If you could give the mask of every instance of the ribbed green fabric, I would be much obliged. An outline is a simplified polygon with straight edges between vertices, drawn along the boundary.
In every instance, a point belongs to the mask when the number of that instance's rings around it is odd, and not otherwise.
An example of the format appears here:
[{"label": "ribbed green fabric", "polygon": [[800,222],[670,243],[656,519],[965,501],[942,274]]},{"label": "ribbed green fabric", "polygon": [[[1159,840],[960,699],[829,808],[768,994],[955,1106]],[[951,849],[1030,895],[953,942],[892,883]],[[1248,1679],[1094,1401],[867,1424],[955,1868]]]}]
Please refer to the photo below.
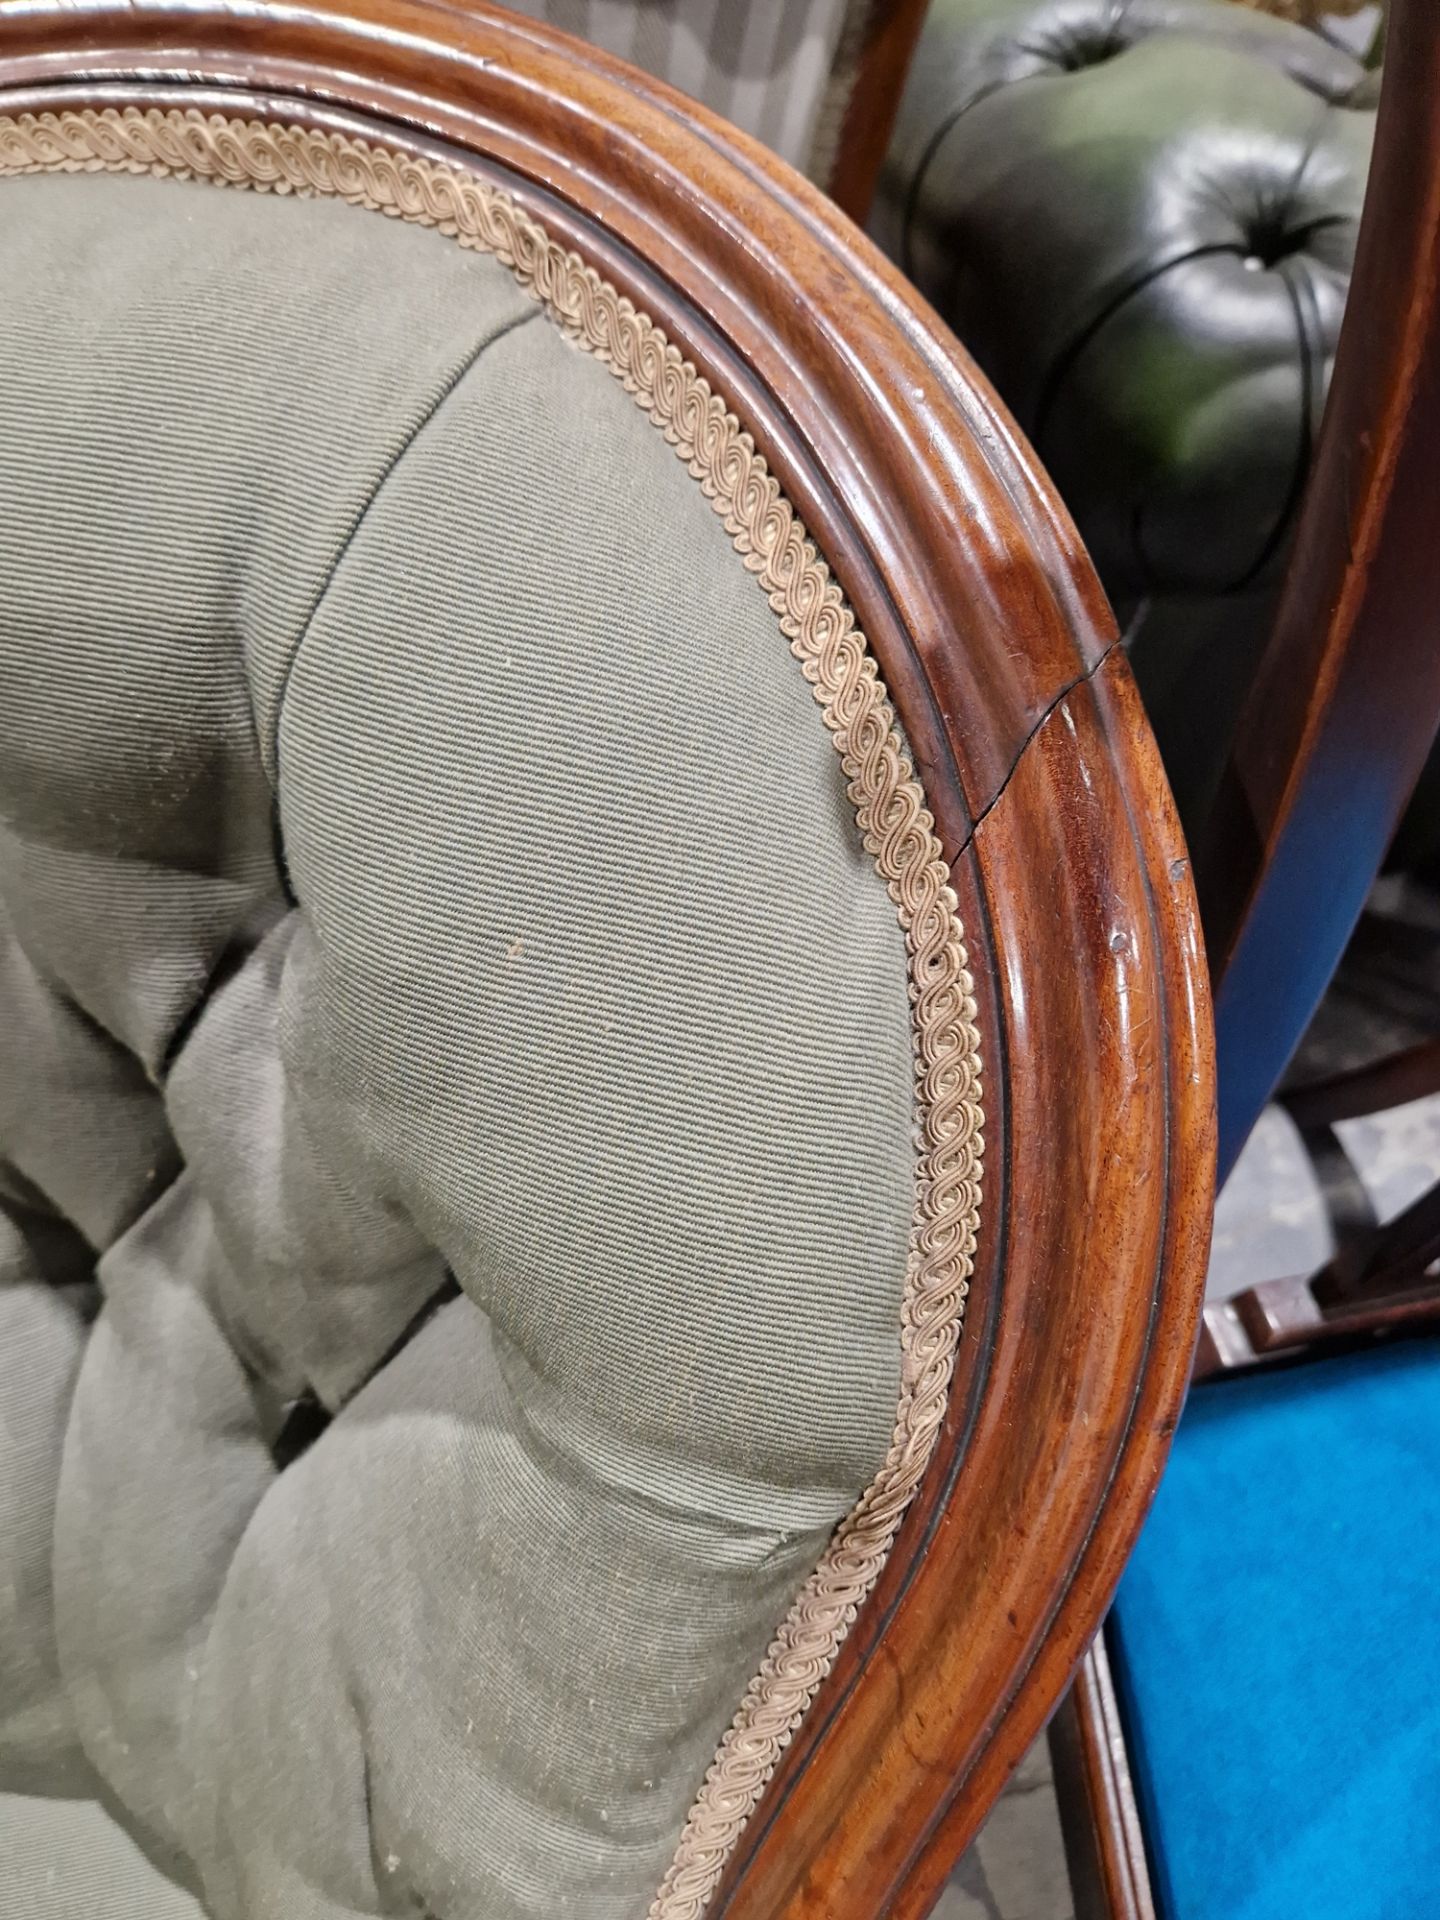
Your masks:
[{"label": "ribbed green fabric", "polygon": [[[0,1435],[4,1444],[0,1475],[0,1554],[0,1750],[7,1784],[27,1793],[64,1795],[94,1792],[95,1781],[76,1743],[72,1710],[61,1680],[52,1622],[51,1567],[54,1541],[56,1470],[88,1324],[97,1304],[92,1283],[47,1261],[43,1232],[32,1214],[0,1201]],[[0,1851],[0,1913],[5,1912],[6,1861]]]},{"label": "ribbed green fabric", "polygon": [[0,1910],[24,1920],[201,1920],[201,1911],[190,1896],[158,1872],[95,1800],[38,1799],[0,1792],[0,1861],[5,1865]]},{"label": "ribbed green fabric", "polygon": [[[498,266],[437,236],[340,206],[141,179],[48,177],[0,183],[0,445],[0,643],[0,1154],[25,1217],[73,1223],[96,1253],[103,1305],[91,1331],[68,1319],[24,1450],[26,1541],[53,1523],[53,1592],[27,1575],[25,1642],[53,1683],[49,1767],[95,1769],[125,1822],[223,1920],[429,1913],[451,1920],[625,1920],[644,1911],[714,1747],[790,1598],[886,1452],[898,1397],[900,1304],[914,1195],[913,1072],[903,945],[892,906],[859,842],[833,745],[765,599],[685,468],[604,368],[568,345]],[[338,1414],[310,1451],[281,1471],[272,1449],[285,1402],[305,1392]],[[59,1270],[31,1263],[8,1289],[49,1326]],[[0,1699],[0,1785],[28,1786]],[[424,1317],[452,1274],[460,1294]]]}]

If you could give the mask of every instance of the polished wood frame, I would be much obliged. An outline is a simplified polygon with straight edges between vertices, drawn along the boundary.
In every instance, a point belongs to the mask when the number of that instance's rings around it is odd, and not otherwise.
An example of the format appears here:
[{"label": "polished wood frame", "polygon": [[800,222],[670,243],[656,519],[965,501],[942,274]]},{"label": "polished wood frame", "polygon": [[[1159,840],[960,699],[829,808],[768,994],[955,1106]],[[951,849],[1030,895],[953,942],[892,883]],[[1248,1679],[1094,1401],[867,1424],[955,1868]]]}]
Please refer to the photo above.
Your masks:
[{"label": "polished wood frame", "polygon": [[1074,1902],[1075,1920],[1156,1920],[1156,1908],[1125,1734],[1103,1630],[1092,1642],[1053,1721],[1049,1735],[1061,1825]]},{"label": "polished wood frame", "polygon": [[[1440,601],[1440,544],[1433,506],[1440,455],[1440,16],[1431,0],[1391,0],[1376,145],[1332,386],[1277,620],[1241,713],[1217,810],[1196,853],[1213,977],[1220,1077],[1219,1175],[1227,1174],[1285,1068],[1339,962],[1440,722],[1440,652],[1434,628]],[[1424,1279],[1427,1250],[1440,1251],[1440,1193],[1433,1192],[1375,1239],[1368,1290],[1346,1271],[1265,1283],[1205,1309],[1196,1373],[1203,1379],[1432,1327],[1440,1320],[1440,1285]],[[1111,1759],[1067,1770],[1063,1821],[1081,1920],[1132,1920],[1153,1902],[1141,1828],[1129,1788],[1120,1715],[1106,1712],[1103,1637],[1088,1657],[1051,1733],[1056,1750]],[[1286,1098],[1302,1125],[1318,1125],[1406,1098],[1433,1085],[1438,1058],[1433,1047]]]},{"label": "polished wood frame", "polygon": [[908,74],[929,6],[929,0],[874,0],[863,27],[863,42],[858,54],[855,84],[846,106],[833,169],[824,188],[847,214],[862,225],[868,218],[881,167],[890,142]]},{"label": "polished wood frame", "polygon": [[1159,764],[1103,598],[1065,512],[983,380],[933,315],[833,205],[765,151],[659,83],[534,23],[482,7],[404,0],[226,6],[218,0],[35,0],[0,16],[0,113],[112,106],[179,106],[335,128],[466,166],[507,191],[655,318],[738,412],[835,571],[870,640],[913,750],[953,873],[976,975],[984,1053],[987,1148],[981,1244],[946,1430],[887,1567],[733,1857],[710,1912],[737,1920],[867,1920],[924,1914],[1014,1764],[1043,1725],[1102,1613],[1155,1486],[1190,1368],[1213,1192],[1213,1078],[1206,988],[1189,867]]}]

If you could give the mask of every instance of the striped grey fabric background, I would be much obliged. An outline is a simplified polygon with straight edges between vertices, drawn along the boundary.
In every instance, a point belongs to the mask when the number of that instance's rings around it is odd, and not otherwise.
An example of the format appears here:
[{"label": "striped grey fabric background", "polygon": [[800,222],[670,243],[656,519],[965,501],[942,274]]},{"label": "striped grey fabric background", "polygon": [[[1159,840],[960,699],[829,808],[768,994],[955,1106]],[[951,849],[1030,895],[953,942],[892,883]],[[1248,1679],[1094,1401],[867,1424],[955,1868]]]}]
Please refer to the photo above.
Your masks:
[{"label": "striped grey fabric background", "polygon": [[829,173],[844,103],[853,84],[855,44],[874,0],[509,0],[516,11],[558,27],[635,64],[700,101],[757,138],[823,185]]}]

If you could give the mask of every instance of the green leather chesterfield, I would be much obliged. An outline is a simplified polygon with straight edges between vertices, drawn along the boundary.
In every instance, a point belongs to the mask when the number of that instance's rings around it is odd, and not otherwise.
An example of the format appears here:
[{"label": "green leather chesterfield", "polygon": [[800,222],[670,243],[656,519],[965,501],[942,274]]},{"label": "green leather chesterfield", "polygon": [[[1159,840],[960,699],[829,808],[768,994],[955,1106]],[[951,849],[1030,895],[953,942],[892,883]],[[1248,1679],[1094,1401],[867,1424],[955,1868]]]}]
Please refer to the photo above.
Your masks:
[{"label": "green leather chesterfield", "polygon": [[928,20],[881,183],[872,231],[936,305],[999,388],[1070,506],[1119,615],[1187,824],[1204,811],[1243,678],[1265,634],[1326,391],[1343,312],[1374,127],[1375,76],[1317,34],[1218,0],[937,0]]}]

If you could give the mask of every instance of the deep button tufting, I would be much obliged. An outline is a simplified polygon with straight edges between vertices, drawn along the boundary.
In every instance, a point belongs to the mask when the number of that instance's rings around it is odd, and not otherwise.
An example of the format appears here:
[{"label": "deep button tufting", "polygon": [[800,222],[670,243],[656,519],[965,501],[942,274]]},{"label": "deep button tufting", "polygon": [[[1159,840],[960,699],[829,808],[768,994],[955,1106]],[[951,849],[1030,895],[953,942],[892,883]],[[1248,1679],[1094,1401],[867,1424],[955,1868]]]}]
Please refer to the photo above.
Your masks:
[{"label": "deep button tufting", "polygon": [[1308,35],[1206,0],[1114,7],[942,0],[932,13],[887,170],[874,229],[895,250],[997,384],[1069,503],[1112,596],[1120,602],[1154,591],[1232,590],[1256,579],[1277,560],[1312,440],[1339,327],[1373,121],[1333,104],[1352,91],[1359,68]]},{"label": "deep button tufting", "polygon": [[1115,36],[1096,36],[1070,43],[1057,53],[1057,63],[1065,72],[1076,72],[1101,65],[1123,52],[1129,43]]},{"label": "deep button tufting", "polygon": [[1133,37],[1125,31],[1123,21],[1106,20],[1072,26],[1067,21],[1048,43],[1040,39],[1033,43],[1035,51],[1061,72],[1074,73],[1102,65],[1117,56],[1133,43]]},{"label": "deep button tufting", "polygon": [[72,176],[0,184],[0,440],[28,454],[0,470],[0,904],[14,936],[0,947],[0,1182],[84,1229],[82,1300],[38,1299],[32,1246],[0,1237],[21,1285],[0,1296],[0,1337],[42,1305],[44,1368],[6,1407],[26,1417],[24,1528],[0,1547],[25,1563],[25,1619],[0,1656],[0,1683],[24,1662],[26,1726],[0,1722],[0,1778],[91,1784],[219,1920],[333,1920],[424,1910],[466,1920],[632,1919],[658,1886],[694,1794],[781,1617],[890,1447],[899,1398],[901,1305],[916,1198],[915,1065],[902,928],[857,830],[839,757],[776,615],[699,486],[605,366],[573,350],[494,261],[348,206],[145,179]]},{"label": "deep button tufting", "polygon": [[1285,260],[1300,254],[1306,249],[1314,232],[1313,228],[1287,226],[1282,217],[1267,221],[1257,221],[1244,233],[1241,243],[1245,267],[1252,271],[1275,267]]},{"label": "deep button tufting", "polygon": [[871,230],[937,305],[994,381],[1064,496],[1116,607],[1186,824],[1204,819],[1233,713],[1269,624],[1338,341],[1374,130],[1375,78],[1321,36],[1226,0],[933,0],[880,184]]}]

